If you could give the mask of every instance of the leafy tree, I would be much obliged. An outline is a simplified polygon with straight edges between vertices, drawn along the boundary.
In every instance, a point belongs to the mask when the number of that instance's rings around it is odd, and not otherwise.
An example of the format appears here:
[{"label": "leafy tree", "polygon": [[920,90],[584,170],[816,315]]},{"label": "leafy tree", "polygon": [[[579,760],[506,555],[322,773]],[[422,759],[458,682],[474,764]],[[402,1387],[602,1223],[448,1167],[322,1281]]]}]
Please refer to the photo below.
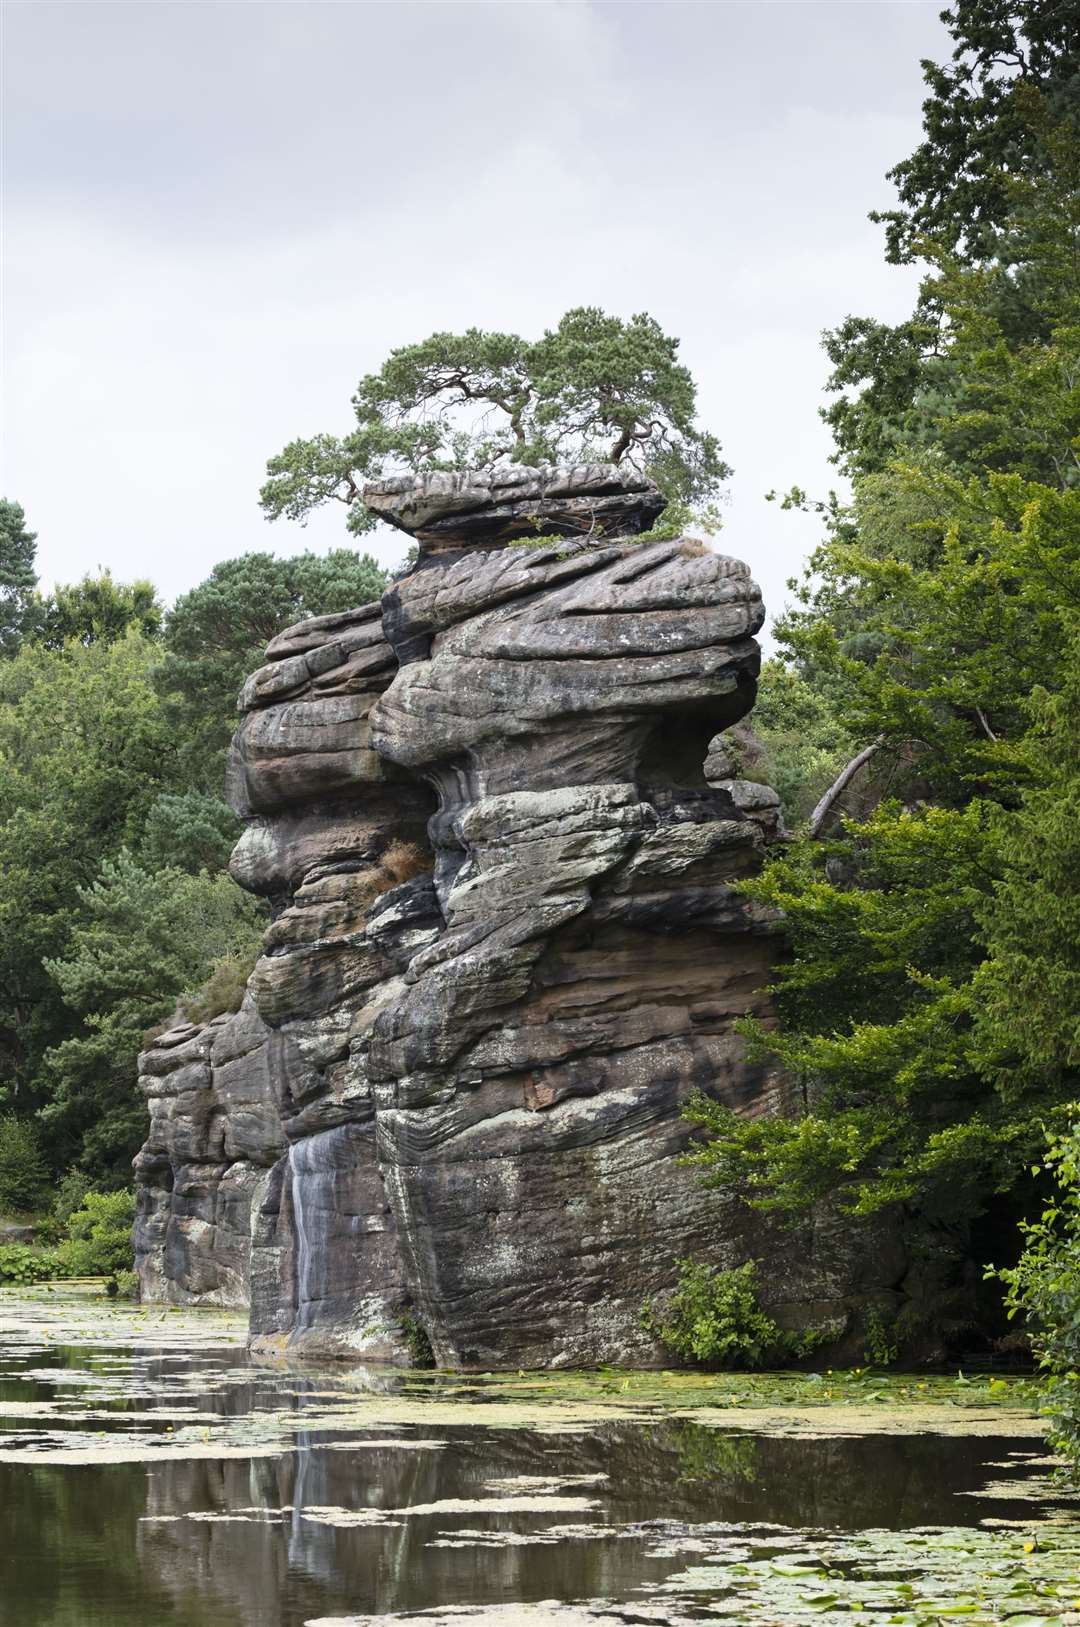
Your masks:
[{"label": "leafy tree", "polygon": [[236,726],[236,700],[246,676],[262,663],[265,646],[283,627],[312,616],[347,610],[380,597],[387,577],[371,556],[341,548],[321,557],[308,553],[281,560],[268,553],[251,553],[217,564],[205,582],[178,599],[166,618],[163,657],[154,677],[173,731],[187,787],[219,796],[223,779],[223,755]]},{"label": "leafy tree", "polygon": [[35,641],[50,649],[60,649],[68,640],[87,645],[97,642],[114,642],[132,627],[149,639],[160,632],[163,612],[152,583],[143,579],[129,584],[115,582],[107,569],[96,577],[86,576],[78,583],[58,586],[49,596],[36,596],[27,614],[28,630]]},{"label": "leafy tree", "polygon": [[[998,0],[963,0],[943,16],[958,43],[952,68],[923,63],[933,94],[924,106],[928,141],[895,171],[904,207],[884,217],[893,260],[926,259],[934,269],[924,279],[912,317],[894,327],[854,316],[825,338],[837,400],[823,414],[833,430],[838,460],[853,474],[882,468],[902,448],[938,446],[943,413],[952,415],[955,438],[947,438],[948,455],[971,472],[1007,464],[1013,435],[1029,422],[1021,399],[1012,400],[1016,413],[999,421],[1008,433],[988,460],[981,401],[1004,351],[1046,342],[1063,323],[1075,326],[1075,298],[1061,304],[1067,283],[1075,283],[1077,218],[1080,207],[1080,38],[1072,5],[1005,5]],[[955,348],[952,310],[958,277],[974,291],[986,334],[967,324],[982,351],[982,368],[971,371]],[[1030,437],[1030,452],[1038,452],[1038,433]]]},{"label": "leafy tree", "polygon": [[359,534],[377,523],[361,502],[364,481],[395,471],[604,458],[629,464],[651,474],[680,511],[712,499],[729,473],[716,438],[696,424],[696,389],[690,373],[677,359],[678,345],[644,312],[625,322],[591,306],[570,310],[535,343],[512,334],[469,329],[464,334],[436,333],[420,343],[394,349],[379,372],[363,377],[352,400],[357,426],[341,438],[326,434],[294,441],[270,461],[260,500],[267,517],[304,521],[314,508],[333,498],[348,506],[348,529]]},{"label": "leafy tree", "polygon": [[1046,106],[1049,116],[1080,130],[1080,25],[1073,0],[959,0],[940,15],[955,43],[951,62],[941,65],[925,60],[922,65],[930,96],[923,102],[924,139],[913,154],[896,165],[889,177],[897,187],[899,207],[870,217],[886,224],[886,258],[898,264],[918,258],[928,238],[973,260],[994,256],[997,232],[1011,216],[1010,176],[1040,174],[1043,158],[1028,112],[1033,92]]},{"label": "leafy tree", "polygon": [[[888,1211],[917,1248],[962,1262],[979,1216],[1027,1204],[1042,1120],[1053,1123],[1077,1088],[1067,1037],[1080,1019],[1070,959],[1069,813],[1076,762],[1057,740],[1053,771],[1038,738],[1048,719],[1069,715],[1080,574],[1080,143],[1071,117],[1052,119],[1044,91],[1020,85],[1008,106],[1031,138],[996,170],[992,213],[980,238],[920,242],[929,268],[913,321],[904,330],[848,329],[842,385],[862,387],[830,412],[839,453],[854,481],[851,499],[816,504],[826,528],[795,610],[778,627],[786,667],[844,727],[861,767],[862,807],[838,824],[840,803],[777,857],[749,891],[785,912],[792,953],[775,977],[779,1030],[743,1025],[753,1048],[779,1062],[793,1082],[798,1110],[792,1118],[745,1121],[704,1100],[693,1107],[707,1140],[694,1156],[711,1180],[739,1183],[751,1202],[793,1217],[828,1199],[857,1222]],[[985,0],[955,8],[967,30],[995,29],[1005,9]],[[1050,1039],[1044,1046],[1022,997],[1039,985]],[[1061,61],[1057,78],[1074,76],[1076,63]]]},{"label": "leafy tree", "polygon": [[41,1199],[47,1180],[47,1171],[33,1123],[8,1111],[0,1116],[0,1214],[32,1210]]},{"label": "leafy tree", "polygon": [[93,885],[103,859],[139,841],[150,807],[171,778],[176,745],[148,676],[156,651],[138,632],[109,643],[71,644],[56,652],[24,643],[17,656],[0,664],[0,1078],[14,1095],[26,1091],[40,1100],[42,1054],[78,1027],[45,968],[46,959],[62,954],[81,908],[79,890]]},{"label": "leafy tree", "polygon": [[[794,1117],[746,1120],[708,1099],[697,1102],[693,1115],[710,1133],[710,1142],[692,1156],[718,1185],[736,1184],[755,1205],[791,1216],[805,1213],[827,1197],[853,1217],[869,1217],[894,1204],[911,1204],[922,1221],[964,1224],[980,1211],[988,1192],[1011,1185],[1019,1163],[1033,1151],[1030,1103],[1001,1102],[985,1087],[972,1057],[973,974],[980,962],[975,921],[990,892],[981,808],[908,810],[885,803],[869,820],[849,826],[845,838],[831,843],[797,842],[791,854],[771,864],[754,893],[784,911],[793,958],[779,969],[776,997],[780,1034],[745,1025],[756,1045],[780,1061],[797,1088],[801,1111]],[[830,867],[840,867],[842,879],[830,880]]]},{"label": "leafy tree", "polygon": [[178,995],[203,983],[219,965],[218,983],[234,987],[259,922],[258,909],[222,873],[239,827],[220,797],[223,747],[233,729],[236,691],[275,631],[307,615],[350,607],[378,595],[385,579],[373,562],[344,550],[326,557],[279,561],[263,554],[227,563],[175,607],[164,646],[156,636],[158,609],[150,587],[119,588],[106,576],[52,596],[50,613],[0,667],[0,1098],[37,1117],[44,1150],[54,1171],[73,1160],[120,1179],[141,1138],[145,1111],[134,1086],[134,1058],[145,1028],[171,1011]]},{"label": "leafy tree", "polygon": [[768,750],[768,780],[779,793],[787,822],[794,826],[806,820],[851,753],[851,742],[847,729],[825,693],[795,669],[774,658],[763,664],[753,718],[753,729]]},{"label": "leafy tree", "polygon": [[[1071,1088],[1058,1071],[990,1072],[984,962],[1004,955],[1011,931],[1014,961],[1047,939],[1034,931],[1035,900],[1017,914],[1029,878],[1016,843],[1034,843],[1037,824],[1047,856],[1064,830],[1049,810],[1071,805],[1059,782],[1029,807],[1025,800],[1037,768],[1028,738],[1030,698],[1042,680],[1065,694],[1071,643],[1061,603],[1080,603],[1080,489],[1057,490],[1012,475],[965,481],[912,472],[905,477],[936,493],[942,506],[934,529],[946,540],[917,564],[844,542],[834,559],[862,613],[860,636],[873,624],[880,648],[871,661],[845,655],[837,629],[824,619],[787,629],[790,644],[828,674],[854,744],[876,743],[899,796],[863,819],[847,820],[823,842],[807,834],[776,859],[748,890],[784,912],[793,953],[777,974],[778,1035],[747,1026],[756,1044],[779,1060],[801,1088],[805,1112],[797,1119],[745,1122],[703,1103],[698,1116],[715,1137],[702,1156],[719,1180],[746,1179],[755,1200],[793,1214],[828,1195],[858,1216],[898,1203],[963,1228],[984,1209],[992,1193],[1009,1191],[1030,1161],[1036,1112],[1049,1112]],[[1017,1003],[1000,1024],[1011,1031],[1027,1024]],[[1045,889],[1059,889],[1063,877],[1050,869]],[[1061,773],[1070,758],[1058,748]]]},{"label": "leafy tree", "polygon": [[148,1027],[169,1017],[181,992],[203,982],[217,958],[248,949],[261,935],[265,923],[262,905],[239,889],[227,875],[187,874],[176,869],[145,871],[126,849],[104,862],[99,879],[78,893],[83,913],[71,930],[67,951],[45,963],[66,1003],[81,1019],[81,1031],[46,1053],[42,1068],[52,1090],[42,1118],[99,1180],[110,1174],[124,1180],[145,1123],[145,1105],[136,1087],[136,1058]]},{"label": "leafy tree", "polygon": [[1069,1099],[1080,1083],[1080,615],[1075,611],[1066,618],[1068,641],[1061,663],[1060,687],[1056,693],[1039,686],[1028,704],[1034,727],[1024,743],[1030,778],[1018,809],[999,823],[997,848],[1003,870],[980,916],[988,954],[976,977],[976,1038],[983,1067],[1007,1098],[1029,1101],[1033,1092]]},{"label": "leafy tree", "polygon": [[12,655],[17,649],[37,579],[35,570],[36,534],[27,530],[24,511],[20,504],[8,499],[0,499],[0,657]]}]

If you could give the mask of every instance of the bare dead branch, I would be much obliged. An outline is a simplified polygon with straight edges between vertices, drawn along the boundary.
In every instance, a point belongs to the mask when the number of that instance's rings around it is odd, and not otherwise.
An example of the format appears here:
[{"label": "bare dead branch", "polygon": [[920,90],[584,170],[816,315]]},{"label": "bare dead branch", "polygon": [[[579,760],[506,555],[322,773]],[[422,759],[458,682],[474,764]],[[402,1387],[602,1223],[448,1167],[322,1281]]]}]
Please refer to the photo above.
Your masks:
[{"label": "bare dead branch", "polygon": [[884,742],[879,739],[864,748],[846,764],[840,774],[818,802],[811,816],[809,830],[811,838],[817,838],[829,814],[837,800],[863,765],[880,749]]},{"label": "bare dead branch", "polygon": [[981,707],[976,705],[974,709],[980,725],[988,739],[993,743],[997,743],[998,738],[991,727]]}]

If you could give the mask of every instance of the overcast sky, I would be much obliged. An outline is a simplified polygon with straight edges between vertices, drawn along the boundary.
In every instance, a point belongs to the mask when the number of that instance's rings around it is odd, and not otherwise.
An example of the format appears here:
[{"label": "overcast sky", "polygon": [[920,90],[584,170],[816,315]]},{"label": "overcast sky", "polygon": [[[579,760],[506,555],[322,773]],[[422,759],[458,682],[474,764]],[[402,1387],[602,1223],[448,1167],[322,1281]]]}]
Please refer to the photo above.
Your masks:
[{"label": "overcast sky", "polygon": [[[922,56],[945,57],[949,45],[934,2],[591,3],[351,3],[135,0],[127,5],[8,0],[4,8],[4,493],[22,502],[37,533],[42,580],[68,580],[107,565],[117,577],[151,576],[167,601],[202,579],[217,561],[251,549],[321,552],[347,541],[339,505],[300,526],[265,523],[256,504],[266,458],[294,436],[347,428],[354,383],[392,348],[442,328],[497,327],[535,336],[574,304],[594,304],[623,317],[645,309],[682,340],[682,356],[699,382],[701,413],[735,468],[721,547],[750,561],[774,613],[815,534],[813,523],[763,502],[764,491],[796,482],[821,492],[835,479],[818,413],[827,368],[819,333],[853,311],[895,320],[911,306],[912,275],[886,266],[868,211],[892,199],[883,173],[918,141]],[[383,562],[396,563],[402,547],[391,533],[371,545]]]}]

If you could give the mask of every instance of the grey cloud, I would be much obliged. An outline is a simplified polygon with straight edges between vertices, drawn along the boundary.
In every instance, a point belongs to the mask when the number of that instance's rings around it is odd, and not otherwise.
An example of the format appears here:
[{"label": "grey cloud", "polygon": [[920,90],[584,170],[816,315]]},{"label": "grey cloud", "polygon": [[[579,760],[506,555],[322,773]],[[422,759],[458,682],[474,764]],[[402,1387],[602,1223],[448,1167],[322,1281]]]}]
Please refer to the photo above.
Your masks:
[{"label": "grey cloud", "polygon": [[[217,560],[249,548],[323,549],[346,541],[338,511],[318,516],[307,529],[263,524],[255,501],[266,458],[292,436],[347,425],[351,387],[392,345],[470,322],[536,333],[574,303],[596,303],[624,315],[645,308],[683,339],[683,355],[700,381],[703,412],[737,467],[723,544],[752,561],[773,610],[814,538],[813,525],[762,503],[763,491],[795,480],[819,490],[835,479],[817,412],[826,368],[818,334],[853,309],[896,319],[911,301],[912,274],[883,266],[880,235],[865,214],[891,197],[883,172],[918,140],[921,55],[941,56],[948,43],[931,4],[94,4],[9,6],[7,28],[5,489],[25,504],[39,533],[42,573],[63,580],[99,565],[152,575],[168,598],[199,581]],[[375,550],[393,560],[400,544],[384,537]]]}]

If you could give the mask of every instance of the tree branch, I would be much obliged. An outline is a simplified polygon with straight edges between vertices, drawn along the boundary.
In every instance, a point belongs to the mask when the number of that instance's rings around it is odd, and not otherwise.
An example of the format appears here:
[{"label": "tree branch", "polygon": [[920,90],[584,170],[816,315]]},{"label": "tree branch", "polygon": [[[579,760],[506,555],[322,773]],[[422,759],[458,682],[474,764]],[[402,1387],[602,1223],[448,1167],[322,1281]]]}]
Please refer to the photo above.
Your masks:
[{"label": "tree branch", "polygon": [[830,787],[821,798],[814,809],[810,820],[809,835],[816,840],[820,833],[825,821],[837,800],[859,770],[880,748],[885,743],[879,739],[866,747],[850,760]]},{"label": "tree branch", "polygon": [[998,738],[992,729],[981,707],[976,705],[974,709],[979,722],[988,739],[992,742],[997,743]]}]

